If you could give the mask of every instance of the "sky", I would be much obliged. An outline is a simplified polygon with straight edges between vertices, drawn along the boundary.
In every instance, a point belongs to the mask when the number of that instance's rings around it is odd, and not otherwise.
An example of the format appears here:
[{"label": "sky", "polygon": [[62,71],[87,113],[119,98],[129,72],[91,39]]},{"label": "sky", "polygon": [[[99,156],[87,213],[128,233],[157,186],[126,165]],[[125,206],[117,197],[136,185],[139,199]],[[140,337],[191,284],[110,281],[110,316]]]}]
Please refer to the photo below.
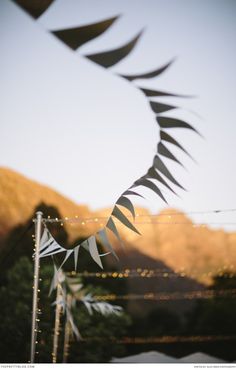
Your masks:
[{"label": "sky", "polygon": [[[188,191],[179,191],[179,198],[165,191],[170,207],[188,212],[236,208],[236,176],[234,170],[236,154],[236,100],[236,46],[235,42],[236,30],[236,2],[232,0],[86,0],[58,0],[36,21],[10,0],[1,0],[0,5],[0,96],[1,108],[0,165],[17,171],[34,180],[51,187],[79,204],[86,204],[93,210],[113,205],[122,192],[148,170],[155,154],[159,133],[155,118],[143,94],[127,81],[119,77],[117,73],[130,74],[147,72],[176,58],[175,62],[162,76],[149,80],[136,80],[137,86],[193,95],[195,99],[162,98],[158,100],[184,108],[168,115],[185,120],[193,125],[203,134],[204,140],[193,133],[180,130],[170,132],[196,159],[197,165],[176,149],[175,153],[186,166],[187,171],[172,163],[166,162],[174,175]],[[74,52],[47,31],[93,23],[117,15],[121,16],[105,33]],[[83,55],[116,48],[128,42],[143,28],[143,34],[135,49],[125,59],[108,70],[96,65],[87,59]],[[194,221],[212,224],[219,222],[219,226],[231,230],[236,230],[236,213],[227,212],[215,215],[208,214],[190,215]],[[153,192],[143,190],[146,200],[135,200],[135,204],[143,206],[155,214],[166,206]]]}]

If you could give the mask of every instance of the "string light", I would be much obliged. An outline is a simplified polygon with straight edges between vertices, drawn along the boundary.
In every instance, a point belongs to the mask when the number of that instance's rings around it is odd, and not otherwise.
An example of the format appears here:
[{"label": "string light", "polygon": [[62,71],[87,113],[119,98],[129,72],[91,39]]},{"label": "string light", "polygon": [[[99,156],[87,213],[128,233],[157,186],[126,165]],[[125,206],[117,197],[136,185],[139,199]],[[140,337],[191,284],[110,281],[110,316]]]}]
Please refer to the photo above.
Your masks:
[{"label": "string light", "polygon": [[[219,222],[212,221],[204,222],[191,223],[191,221],[185,221],[181,222],[177,221],[165,221],[167,222],[151,219],[151,217],[152,216],[146,216],[144,217],[150,218],[150,220],[144,221],[133,221],[134,226],[135,225],[155,225],[153,224],[160,225],[174,226],[177,225],[188,225],[189,227],[198,228],[206,228],[209,226],[236,226],[236,222],[230,221]],[[76,219],[68,219],[68,223],[72,224],[81,223],[82,226],[85,226],[87,224],[97,223],[99,222],[92,219],[84,219],[82,222],[81,220],[77,221]],[[57,219],[52,219],[48,220],[45,220],[45,223],[60,223],[60,226],[64,226],[64,223],[66,223],[66,220],[61,219],[55,220]],[[105,225],[102,223],[100,223],[100,227],[102,227]],[[100,220],[104,220],[103,216],[102,218],[101,216]],[[154,216],[157,218],[160,216]]]},{"label": "string light", "polygon": [[[105,339],[113,343],[132,344],[158,343],[168,343],[191,342],[204,342],[227,341],[235,341],[236,337],[235,335],[197,335],[193,336],[171,336],[149,337],[124,337],[119,339],[114,337],[110,337]],[[84,341],[90,342],[93,341],[104,341],[104,337],[91,337],[89,338],[84,338]]]},{"label": "string light", "polygon": [[[172,222],[167,221],[167,222],[155,220],[148,220],[146,221],[133,221],[133,224],[148,224],[153,225],[151,224],[170,225],[188,225],[194,227],[206,227],[209,225],[236,225],[236,222],[230,221],[232,220],[228,221],[220,222],[222,221],[214,222],[216,221],[202,222],[198,222],[191,225],[191,221],[185,221],[181,222],[177,221],[170,221]],[[99,222],[92,219],[88,220],[78,221],[71,219],[67,221],[70,223],[80,223],[83,225],[90,223],[97,223]],[[55,219],[51,219],[46,221],[46,222],[53,223],[60,223],[61,226],[64,226],[63,222],[66,223],[64,219],[62,223],[61,220],[56,221]],[[100,220],[104,220],[104,218],[100,218]],[[101,224],[100,222],[100,226],[103,226],[102,222]],[[148,218],[151,216],[145,216]]]},{"label": "string light", "polygon": [[[178,221],[172,222],[164,222],[152,220],[150,221],[133,221],[134,226],[135,225],[155,225],[153,224],[160,225],[172,226],[181,225],[188,225],[188,227],[197,228],[206,228],[209,226],[219,226],[217,227],[224,226],[236,226],[236,222],[228,221],[222,222],[218,222],[210,221],[206,223],[201,223],[203,222],[191,224],[192,223],[187,221],[183,222],[176,222]],[[73,221],[73,223],[70,219],[69,223],[72,224],[81,223],[82,226],[85,226],[87,224],[91,224],[96,222],[92,220],[88,220],[77,222]],[[61,220],[57,221],[51,219],[49,222],[52,223],[56,223],[60,221]],[[102,223],[100,223],[100,227],[102,227],[105,225]],[[60,226],[64,226],[64,225],[61,221]]]},{"label": "string light", "polygon": [[189,271],[182,268],[173,272],[165,269],[149,269],[145,268],[145,269],[140,268],[134,269],[126,269],[122,271],[95,272],[90,272],[86,271],[77,273],[74,271],[68,274],[68,276],[74,276],[88,278],[103,278],[101,279],[107,278],[111,279],[138,278],[157,278],[155,277],[164,278],[183,278],[186,276],[196,277],[205,276],[212,276],[215,274],[219,275],[219,274],[223,275],[228,278],[232,278],[235,277],[235,273],[233,271],[234,267],[233,263],[229,265],[224,265],[223,268],[216,269],[215,271],[209,271],[202,274],[194,272],[194,270]]},{"label": "string light", "polygon": [[[178,212],[172,212],[168,213],[166,212],[162,214],[157,215],[153,215],[141,214],[137,213],[136,216],[138,218],[147,218],[151,219],[154,218],[167,217],[172,220],[172,216],[185,215],[192,215],[215,214],[236,212],[236,208],[231,208],[233,209],[222,209],[206,210],[200,211]],[[100,220],[104,220],[108,219],[111,215],[97,216],[96,218],[88,217],[82,218],[77,215],[74,217],[68,218],[70,217],[58,218],[51,218],[50,215],[46,217],[48,218],[47,219],[43,219],[44,222],[56,223],[71,222],[83,222],[87,223],[88,222],[92,223],[93,222],[97,222]],[[131,218],[133,218],[132,217],[128,215],[125,217]],[[200,223],[199,225],[205,225],[204,223]],[[236,224],[236,223],[232,223],[232,224]]]},{"label": "string light", "polygon": [[203,290],[184,292],[162,292],[158,293],[156,292],[150,292],[143,294],[137,294],[115,295],[117,294],[97,295],[93,297],[99,301],[104,301],[127,300],[139,300],[158,301],[162,301],[185,300],[202,299],[221,298],[225,297],[236,298],[236,289],[220,290],[216,290],[210,289],[208,290]]}]

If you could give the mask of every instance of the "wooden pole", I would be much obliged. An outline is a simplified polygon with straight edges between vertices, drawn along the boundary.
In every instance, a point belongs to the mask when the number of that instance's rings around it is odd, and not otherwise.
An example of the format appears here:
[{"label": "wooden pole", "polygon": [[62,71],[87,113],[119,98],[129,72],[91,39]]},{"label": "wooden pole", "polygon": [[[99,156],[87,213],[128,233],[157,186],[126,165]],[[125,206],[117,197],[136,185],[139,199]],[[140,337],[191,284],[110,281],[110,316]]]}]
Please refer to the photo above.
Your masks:
[{"label": "wooden pole", "polygon": [[57,288],[56,304],[55,321],[54,328],[53,343],[52,362],[55,363],[57,362],[58,345],[60,329],[60,317],[62,309],[61,303],[62,297],[61,287],[60,283],[58,283]]},{"label": "wooden pole", "polygon": [[[69,343],[71,331],[71,325],[68,319],[67,314],[66,316],[65,328],[64,335],[64,340],[63,357],[63,363],[67,363],[67,361],[69,353]],[[67,294],[67,304],[70,308],[71,306],[71,304],[72,298],[70,294]]]}]

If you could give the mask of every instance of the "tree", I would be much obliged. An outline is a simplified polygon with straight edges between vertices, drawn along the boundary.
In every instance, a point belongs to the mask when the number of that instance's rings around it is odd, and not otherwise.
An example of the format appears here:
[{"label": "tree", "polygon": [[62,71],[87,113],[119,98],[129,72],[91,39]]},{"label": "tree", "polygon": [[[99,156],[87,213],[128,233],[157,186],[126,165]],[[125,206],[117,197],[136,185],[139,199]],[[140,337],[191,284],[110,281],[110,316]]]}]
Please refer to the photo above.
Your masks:
[{"label": "tree", "polygon": [[[207,300],[199,300],[196,304],[195,308],[188,316],[187,325],[186,323],[187,333],[193,335],[198,335],[235,336],[236,332],[236,320],[235,316],[236,304],[235,296],[232,293],[231,289],[236,289],[236,276],[230,273],[226,273],[221,276],[215,276],[212,284],[210,288],[214,290],[215,292],[212,298]],[[208,353],[210,352],[214,355],[225,359],[229,361],[233,361],[235,342],[235,340],[226,341],[222,340],[217,342],[202,346]],[[224,295],[220,297],[219,293],[224,291]],[[227,295],[227,290],[229,291]]]}]

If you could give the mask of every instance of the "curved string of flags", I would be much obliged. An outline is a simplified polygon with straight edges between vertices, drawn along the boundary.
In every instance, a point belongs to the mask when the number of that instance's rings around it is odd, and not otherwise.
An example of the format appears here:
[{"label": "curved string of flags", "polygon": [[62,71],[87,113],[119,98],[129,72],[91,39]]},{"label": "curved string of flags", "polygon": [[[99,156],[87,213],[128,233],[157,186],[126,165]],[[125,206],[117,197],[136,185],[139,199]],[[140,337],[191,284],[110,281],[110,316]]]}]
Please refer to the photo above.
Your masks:
[{"label": "curved string of flags", "polygon": [[[157,144],[157,150],[150,167],[145,174],[136,180],[129,188],[124,191],[116,201],[105,227],[87,239],[73,250],[68,250],[58,245],[46,229],[47,240],[43,243],[40,257],[45,257],[57,253],[66,252],[64,263],[73,254],[76,261],[80,246],[84,248],[88,251],[95,262],[102,268],[101,255],[99,255],[96,242],[96,236],[100,239],[105,248],[117,258],[117,256],[107,236],[107,232],[109,229],[122,244],[115,222],[115,220],[120,221],[127,228],[138,234],[141,234],[120,208],[120,206],[127,210],[135,221],[135,209],[130,197],[134,196],[143,197],[137,188],[142,187],[146,188],[152,191],[167,204],[167,201],[162,192],[159,186],[160,185],[177,196],[177,193],[172,186],[185,190],[183,186],[176,180],[162,159],[168,159],[184,167],[178,158],[174,155],[169,147],[176,147],[181,151],[194,160],[189,152],[171,135],[167,132],[171,129],[186,129],[201,135],[191,124],[177,118],[165,116],[167,112],[178,109],[178,106],[167,104],[153,100],[153,98],[168,97],[186,98],[187,96],[164,91],[147,89],[142,86],[137,86],[134,82],[158,77],[168,69],[174,61],[174,59],[166,64],[148,72],[130,75],[120,74],[116,75],[130,82],[133,86],[141,91],[148,102],[151,110],[155,115],[156,121],[159,128],[160,139]],[[119,16],[115,16],[95,23],[74,27],[48,31],[73,51],[77,52],[80,47],[90,41],[95,39],[105,32],[118,21]],[[112,67],[122,60],[132,52],[142,35],[143,30],[125,44],[117,48],[103,51],[93,54],[79,55],[106,69]],[[54,2],[53,0],[46,0],[42,2],[30,2],[27,0],[15,0],[16,3],[36,19],[40,17]]]},{"label": "curved string of flags", "polygon": [[[112,253],[118,258],[110,243],[108,241],[110,248],[113,250],[106,253],[99,254],[96,239],[94,235],[91,236],[78,245],[72,249],[67,249],[61,246],[54,238],[51,234],[45,224],[44,229],[40,242],[39,251],[39,258],[48,257],[57,254],[61,253],[65,253],[64,259],[59,268],[54,265],[57,271],[61,269],[70,256],[74,256],[74,270],[76,271],[77,269],[78,255],[80,247],[84,248],[90,255],[96,264],[102,269],[103,269],[101,258],[106,255]],[[96,234],[100,235],[101,231]]]}]

